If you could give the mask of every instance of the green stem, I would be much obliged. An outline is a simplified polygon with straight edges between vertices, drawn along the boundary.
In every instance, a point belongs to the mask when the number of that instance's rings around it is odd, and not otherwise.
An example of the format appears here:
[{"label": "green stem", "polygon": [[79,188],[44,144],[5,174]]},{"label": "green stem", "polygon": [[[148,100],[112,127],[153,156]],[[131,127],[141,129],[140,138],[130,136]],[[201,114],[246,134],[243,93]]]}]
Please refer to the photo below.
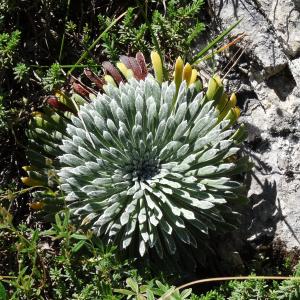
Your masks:
[{"label": "green stem", "polygon": [[[69,65],[60,65],[60,68],[73,68],[71,67],[78,68],[95,67],[99,67],[99,65],[95,64],[96,65],[85,64],[79,65],[71,64]],[[40,69],[50,68],[48,67],[50,66],[44,66],[34,65],[30,65],[31,68]]]},{"label": "green stem", "polygon": [[83,61],[91,50],[97,45],[107,31],[108,32],[123,16],[127,13],[125,12],[123,13],[113,21],[111,23],[97,38],[92,44],[81,56],[72,68],[68,71],[67,75],[70,75],[77,66],[77,65]]},{"label": "green stem", "polygon": [[240,19],[224,31],[211,42],[202,50],[192,58],[191,63],[192,64],[197,63],[198,60],[203,57],[204,53],[205,54],[212,49],[215,45],[221,41],[242,21],[242,19]]},{"label": "green stem", "polygon": [[69,15],[70,5],[71,0],[68,0],[67,5],[67,10],[65,18],[64,27],[64,32],[62,38],[60,49],[59,57],[58,61],[61,62],[61,59],[63,51],[65,39],[65,32],[66,24],[68,20]]},{"label": "green stem", "polygon": [[[164,80],[168,80],[168,72],[165,67],[164,62],[164,60],[161,49],[160,48],[159,43],[154,33],[150,22],[148,18],[148,6],[147,8],[148,3],[146,0],[145,7],[145,11],[142,10],[142,13],[144,17],[147,28],[149,30],[152,40],[155,49],[159,55],[162,63],[163,73]],[[138,3],[136,4],[141,5],[139,1],[136,2]]]}]

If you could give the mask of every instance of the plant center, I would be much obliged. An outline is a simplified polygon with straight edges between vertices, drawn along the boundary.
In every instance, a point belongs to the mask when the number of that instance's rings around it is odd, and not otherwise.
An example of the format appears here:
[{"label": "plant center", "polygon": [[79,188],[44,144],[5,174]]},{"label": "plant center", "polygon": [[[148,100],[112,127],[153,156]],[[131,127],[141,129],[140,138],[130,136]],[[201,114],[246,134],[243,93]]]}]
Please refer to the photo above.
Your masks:
[{"label": "plant center", "polygon": [[156,175],[160,172],[160,168],[159,161],[155,159],[147,159],[149,160],[143,159],[133,159],[131,165],[126,168],[126,172],[130,177],[131,180],[136,181],[143,181],[151,179],[152,177]]}]

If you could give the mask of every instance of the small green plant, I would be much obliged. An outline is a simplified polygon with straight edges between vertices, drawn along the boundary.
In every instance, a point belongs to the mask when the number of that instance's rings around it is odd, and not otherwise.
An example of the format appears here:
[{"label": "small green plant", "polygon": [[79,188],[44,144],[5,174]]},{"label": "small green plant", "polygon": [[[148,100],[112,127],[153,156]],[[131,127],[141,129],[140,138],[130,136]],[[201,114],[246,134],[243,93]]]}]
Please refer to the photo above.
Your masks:
[{"label": "small green plant", "polygon": [[61,67],[59,63],[55,63],[51,65],[51,66],[47,71],[46,76],[42,78],[42,83],[45,90],[49,92],[53,91],[54,89],[59,87],[64,83],[65,79],[63,75]]},{"label": "small green plant", "polygon": [[229,283],[229,287],[232,291],[231,296],[227,299],[232,300],[263,300],[267,299],[268,292],[267,291],[267,287],[268,287],[265,281],[260,280],[250,279],[251,280],[239,281],[233,281]]},{"label": "small green plant", "polygon": [[194,295],[192,295],[191,300],[224,300],[228,299],[223,296],[219,291],[213,290],[208,292],[204,295],[200,296]]},{"label": "small green plant", "polygon": [[74,33],[76,31],[77,27],[77,25],[72,21],[68,21],[66,24],[66,33],[70,34],[70,35]]},{"label": "small green plant", "polygon": [[[52,228],[48,230],[31,229],[24,225],[16,227],[12,225],[12,216],[0,205],[0,236],[1,240],[0,247],[1,253],[7,253],[7,257],[1,257],[1,263],[6,258],[10,263],[9,269],[1,269],[0,278],[5,286],[0,285],[0,297],[6,286],[9,299],[43,299],[47,298],[54,299],[97,299],[116,300],[121,298],[112,292],[114,287],[120,287],[127,277],[138,278],[137,272],[132,266],[132,262],[118,260],[115,253],[115,247],[107,247],[99,240],[94,238],[92,234],[88,232],[77,231],[75,227],[69,225],[69,215],[68,210],[57,214]],[[11,270],[9,274],[3,274],[4,271],[8,271]],[[9,249],[8,253],[3,249]]]},{"label": "small green plant", "polygon": [[[298,265],[294,274],[292,278],[288,279],[288,277],[277,278],[276,282],[274,276],[264,276],[256,277],[252,275],[247,280],[247,277],[242,280],[233,280],[228,283],[222,285],[216,289],[206,293],[207,294],[199,296],[193,295],[191,299],[192,300],[239,300],[237,299],[246,300],[296,300],[300,299],[300,288],[299,265]],[[272,280],[274,282],[268,282],[267,279]],[[280,281],[282,279],[286,280]]]},{"label": "small green plant", "polygon": [[6,67],[7,67],[13,63],[13,58],[16,52],[18,46],[20,42],[21,34],[20,30],[16,30],[11,33],[12,34],[6,33],[1,33],[0,36],[0,70]]},{"label": "small green plant", "polygon": [[[108,57],[113,60],[116,60],[119,54],[119,49],[124,49],[126,46],[130,52],[135,52],[140,51],[144,52],[155,47],[159,47],[169,59],[173,59],[179,55],[189,58],[191,53],[190,49],[192,45],[203,31],[205,27],[199,18],[201,9],[204,3],[203,0],[182,1],[174,0],[163,1],[165,2],[153,1],[136,1],[137,6],[129,7],[123,21],[119,24],[108,34],[104,36],[102,45]],[[98,17],[100,28],[108,25],[111,20],[109,17],[99,14]]]},{"label": "small green plant", "polygon": [[21,82],[27,76],[30,69],[26,64],[22,63],[18,63],[13,69],[15,77],[13,78],[19,82]]},{"label": "small green plant", "polygon": [[[282,282],[281,284],[277,284],[277,286],[274,282],[275,287],[274,288],[271,292],[270,299],[273,300],[296,300],[300,299],[300,280],[298,279],[290,279],[292,280],[287,280]],[[294,273],[294,276],[299,278],[300,276],[300,264],[299,262]]]},{"label": "small green plant", "polygon": [[164,300],[162,299],[175,300],[186,300],[190,299],[190,294],[191,296],[192,290],[190,289],[184,290],[181,292],[177,290],[174,286],[170,287],[169,285],[163,283],[158,280],[152,281],[146,285],[141,285],[139,286],[138,282],[131,278],[127,278],[126,283],[127,289],[115,289],[114,292],[122,294],[127,296],[127,299],[142,300],[154,300],[158,298]]},{"label": "small green plant", "polygon": [[117,293],[119,293],[127,296],[127,299],[134,299],[138,300],[143,299],[143,300],[148,298],[149,299],[154,298],[153,292],[149,289],[147,285],[145,285],[139,286],[137,282],[133,279],[131,278],[127,278],[126,281],[126,287],[127,285],[128,289],[115,289],[114,291]]}]

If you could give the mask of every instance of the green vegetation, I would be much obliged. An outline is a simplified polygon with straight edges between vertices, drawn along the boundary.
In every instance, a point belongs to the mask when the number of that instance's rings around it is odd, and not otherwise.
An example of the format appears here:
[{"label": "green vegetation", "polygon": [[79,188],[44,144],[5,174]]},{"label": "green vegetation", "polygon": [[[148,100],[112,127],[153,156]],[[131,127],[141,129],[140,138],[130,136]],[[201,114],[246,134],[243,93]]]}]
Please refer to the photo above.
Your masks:
[{"label": "green vegetation", "polygon": [[17,48],[19,44],[20,40],[21,33],[19,30],[15,30],[17,31],[13,31],[10,35],[9,33],[4,33],[0,34],[0,69],[2,70],[12,65],[14,57],[16,54]]},{"label": "green vegetation", "polygon": [[[9,148],[16,148],[15,141],[18,141],[18,148],[23,148],[26,143],[24,132],[31,113],[43,104],[45,95],[60,87],[66,80],[66,75],[70,70],[76,76],[81,73],[84,67],[90,67],[95,73],[102,72],[101,62],[109,58],[115,60],[122,54],[132,54],[139,50],[146,50],[146,55],[159,44],[168,61],[181,54],[190,54],[189,47],[197,40],[198,34],[205,28],[201,20],[201,10],[204,1],[200,0],[186,1],[121,1],[105,0],[98,4],[93,1],[83,0],[79,2],[68,0],[52,0],[48,1],[40,0],[0,0],[0,127],[1,132],[6,132],[0,137],[1,143],[7,144]],[[6,161],[22,161],[16,152],[0,150],[0,156]],[[9,178],[11,167],[5,164],[1,164],[7,183],[15,178]],[[168,49],[168,45],[172,45],[173,49]]]},{"label": "green vegetation", "polygon": [[[231,281],[227,284],[222,285],[221,287],[214,291],[211,291],[204,295],[200,296],[194,296],[190,299],[192,300],[249,300],[296,300],[300,298],[300,283],[299,278],[297,279],[285,280],[281,282],[275,281],[270,282],[266,280],[252,279],[240,281]],[[298,265],[294,274],[295,277],[299,277],[300,265]]]},{"label": "green vegetation", "polygon": [[[3,209],[1,213],[2,220],[0,238],[1,249],[6,247],[11,256],[1,257],[1,270],[5,269],[12,279],[3,279],[3,283],[7,283],[6,287],[11,299],[121,299],[117,293],[114,297],[113,287],[121,287],[129,277],[135,278],[140,283],[142,279],[130,261],[119,260],[116,255],[115,248],[104,246],[100,240],[96,238],[89,232],[84,233],[69,225],[69,215],[67,211],[55,216],[55,222],[49,230],[32,229],[22,225],[15,227],[11,222],[11,216]],[[143,278],[148,278],[146,273]],[[17,260],[12,259],[17,256]]]},{"label": "green vegetation", "polygon": [[[170,300],[221,300],[225,299],[234,300],[249,300],[253,299],[266,300],[295,300],[299,299],[300,284],[299,280],[286,280],[282,282],[269,282],[262,280],[251,279],[246,281],[232,281],[213,291],[208,292],[204,295],[191,294],[191,289],[186,289],[180,292],[166,282],[166,278],[156,275],[156,280],[149,270],[138,271],[137,266],[134,261],[121,259],[117,254],[115,247],[106,246],[89,231],[84,232],[69,224],[70,213],[66,210],[55,216],[55,222],[49,230],[33,229],[21,224],[16,228],[11,222],[13,217],[2,207],[0,215],[1,220],[0,243],[1,251],[5,250],[11,255],[2,255],[0,261],[1,270],[5,269],[7,273],[0,276],[2,280],[0,287],[0,299],[89,299],[118,300],[125,299],[124,294],[130,299],[143,299],[150,300],[165,296],[171,295]],[[294,275],[299,276],[299,266]]]},{"label": "green vegetation", "polygon": [[[141,51],[146,53],[155,46],[155,39],[159,47],[167,58],[173,59],[180,55],[188,59],[192,57],[190,49],[193,43],[204,29],[204,25],[199,18],[201,9],[205,0],[184,1],[176,0],[168,1],[136,1],[136,6],[128,8],[127,13],[122,22],[111,31],[104,36],[102,44],[108,57],[113,60],[117,60],[120,53],[119,49],[127,49],[126,52],[133,53]],[[105,28],[113,20],[105,15],[100,14],[98,17],[100,27]]]},{"label": "green vegetation", "polygon": [[[224,232],[238,228],[239,206],[246,201],[241,175],[252,167],[247,158],[240,154],[239,147],[246,135],[245,126],[235,124],[240,114],[235,94],[228,96],[219,76],[213,75],[207,83],[202,81],[196,66],[184,62],[211,58],[223,49],[217,48],[238,22],[223,32],[197,54],[190,51],[205,28],[204,0],[91,1],[55,0],[0,0],[0,273],[0,300],[73,299],[125,300],[193,300],[300,299],[300,280],[271,281],[252,278],[244,281],[220,282],[216,288],[201,288],[193,293],[192,289],[175,289],[200,273],[202,277],[211,275],[209,261],[218,264],[218,256],[214,247]],[[287,257],[284,267],[290,276],[293,264]],[[299,266],[294,275],[299,277]],[[103,95],[97,97],[99,90]]]}]

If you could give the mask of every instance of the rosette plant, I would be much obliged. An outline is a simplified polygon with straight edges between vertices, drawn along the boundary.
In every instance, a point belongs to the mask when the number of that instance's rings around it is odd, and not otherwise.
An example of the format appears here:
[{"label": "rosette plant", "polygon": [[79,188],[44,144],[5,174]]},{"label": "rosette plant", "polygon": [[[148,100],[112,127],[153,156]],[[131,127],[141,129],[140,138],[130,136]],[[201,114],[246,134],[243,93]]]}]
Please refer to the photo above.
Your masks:
[{"label": "rosette plant", "polygon": [[[215,75],[210,79],[207,87],[203,89],[197,71],[188,64],[184,65],[181,57],[176,60],[172,81],[165,80],[166,72],[159,53],[151,52],[154,76],[149,73],[143,56],[140,52],[135,58],[122,56],[116,67],[106,61],[103,66],[107,73],[103,79],[88,70],[84,73],[93,83],[93,89],[77,81],[73,85],[73,93],[70,97],[62,92],[49,98],[48,102],[52,107],[34,116],[29,132],[30,146],[28,158],[32,165],[25,167],[29,175],[22,181],[32,186],[47,186],[53,191],[44,193],[41,205],[53,205],[49,199],[55,193],[64,199],[71,212],[74,220],[93,229],[96,235],[108,242],[113,242],[121,249],[128,249],[143,256],[148,252],[154,251],[162,258],[166,255],[179,253],[186,245],[201,250],[209,247],[209,237],[212,232],[223,232],[236,226],[239,214],[234,211],[235,204],[246,201],[240,182],[232,180],[232,176],[247,170],[250,166],[246,157],[237,158],[238,146],[245,137],[245,127],[234,125],[240,114],[234,93],[229,97],[224,91],[221,79]],[[95,86],[101,90],[95,93]]]}]

